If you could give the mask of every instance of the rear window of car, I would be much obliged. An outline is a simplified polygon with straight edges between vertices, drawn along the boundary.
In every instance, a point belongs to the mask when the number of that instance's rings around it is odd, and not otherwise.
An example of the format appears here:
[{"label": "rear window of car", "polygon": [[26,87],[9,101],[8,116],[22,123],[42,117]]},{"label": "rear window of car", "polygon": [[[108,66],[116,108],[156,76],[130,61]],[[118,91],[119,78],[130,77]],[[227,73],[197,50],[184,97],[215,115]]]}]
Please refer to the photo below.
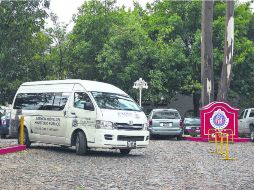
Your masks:
[{"label": "rear window of car", "polygon": [[198,118],[185,118],[184,120],[184,124],[187,125],[200,125],[200,119]]},{"label": "rear window of car", "polygon": [[161,111],[157,111],[153,112],[152,120],[153,119],[180,119],[180,116],[178,112],[174,111],[163,110]]}]

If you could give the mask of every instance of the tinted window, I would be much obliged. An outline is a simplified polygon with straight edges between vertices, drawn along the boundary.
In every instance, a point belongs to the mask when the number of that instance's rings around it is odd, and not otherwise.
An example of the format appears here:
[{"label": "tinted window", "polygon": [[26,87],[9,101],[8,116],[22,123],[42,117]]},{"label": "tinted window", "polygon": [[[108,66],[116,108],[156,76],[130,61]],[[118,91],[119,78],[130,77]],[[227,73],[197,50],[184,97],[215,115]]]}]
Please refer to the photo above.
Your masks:
[{"label": "tinted window", "polygon": [[62,93],[55,93],[57,94],[51,93],[21,93],[17,95],[14,104],[14,109],[33,110],[63,110],[66,104],[68,97],[67,95],[63,96]]},{"label": "tinted window", "polygon": [[249,117],[254,117],[254,110],[251,110],[250,115],[249,113]]},{"label": "tinted window", "polygon": [[67,95],[60,93],[56,93],[54,98],[53,105],[53,110],[63,110],[65,106],[68,99],[68,95]]},{"label": "tinted window", "polygon": [[44,103],[41,109],[44,110],[52,110],[53,108],[54,94],[52,93],[47,93],[43,96],[45,96],[44,101]]},{"label": "tinted window", "polygon": [[246,110],[244,116],[244,118],[246,118],[248,111],[249,110]]},{"label": "tinted window", "polygon": [[32,93],[26,94],[28,93],[21,93],[23,94],[18,94],[15,101],[14,105],[14,109],[34,110],[42,109],[44,102],[44,94],[40,93]]},{"label": "tinted window", "polygon": [[179,113],[174,111],[164,110],[160,111],[154,111],[153,114],[152,119],[180,119]]},{"label": "tinted window", "polygon": [[243,119],[243,118],[245,111],[242,111],[239,117],[239,119]]},{"label": "tinted window", "polygon": [[92,92],[92,94],[98,106],[103,109],[109,109],[120,110],[137,111],[141,111],[139,107],[130,97],[117,94],[102,92]]},{"label": "tinted window", "polygon": [[200,125],[200,119],[198,118],[186,118],[185,120],[184,118],[184,123],[186,126],[191,125]]},{"label": "tinted window", "polygon": [[74,99],[74,106],[75,108],[84,109],[86,104],[92,104],[92,103],[89,97],[86,93],[82,92],[77,92],[76,94],[75,92]]}]

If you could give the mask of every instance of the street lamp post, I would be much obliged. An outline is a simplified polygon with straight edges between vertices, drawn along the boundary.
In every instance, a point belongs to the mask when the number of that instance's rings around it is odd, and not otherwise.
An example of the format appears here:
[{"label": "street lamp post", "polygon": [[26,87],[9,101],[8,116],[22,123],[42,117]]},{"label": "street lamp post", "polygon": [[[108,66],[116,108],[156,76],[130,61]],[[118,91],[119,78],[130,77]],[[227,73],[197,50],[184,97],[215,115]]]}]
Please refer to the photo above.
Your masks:
[{"label": "street lamp post", "polygon": [[139,104],[141,108],[141,104],[142,90],[143,88],[148,89],[148,86],[146,82],[141,78],[138,78],[140,79],[135,82],[134,81],[134,85],[133,88],[138,89],[139,89]]}]

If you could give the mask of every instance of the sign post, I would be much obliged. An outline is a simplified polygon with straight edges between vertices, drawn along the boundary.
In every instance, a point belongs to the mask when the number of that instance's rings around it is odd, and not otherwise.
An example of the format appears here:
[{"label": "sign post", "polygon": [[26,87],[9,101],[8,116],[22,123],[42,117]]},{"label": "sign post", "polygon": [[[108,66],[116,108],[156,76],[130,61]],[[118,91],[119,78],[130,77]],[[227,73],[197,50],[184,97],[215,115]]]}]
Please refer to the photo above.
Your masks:
[{"label": "sign post", "polygon": [[141,79],[143,78],[138,78],[140,79],[135,82],[134,81],[134,85],[133,88],[138,89],[139,89],[139,105],[141,108],[141,101],[142,103],[141,99],[142,95],[142,90],[143,88],[148,89],[148,87],[147,83],[143,80]]}]

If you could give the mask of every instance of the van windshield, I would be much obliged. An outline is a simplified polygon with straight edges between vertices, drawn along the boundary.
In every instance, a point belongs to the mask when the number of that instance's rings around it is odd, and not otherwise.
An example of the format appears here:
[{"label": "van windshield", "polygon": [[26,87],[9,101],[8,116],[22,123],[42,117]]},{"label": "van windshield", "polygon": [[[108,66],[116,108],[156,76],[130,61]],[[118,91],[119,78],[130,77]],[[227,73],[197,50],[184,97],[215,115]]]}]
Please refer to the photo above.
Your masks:
[{"label": "van windshield", "polygon": [[100,92],[91,92],[98,106],[103,109],[109,109],[122,110],[137,111],[141,111],[140,108],[130,97],[122,95],[112,93]]}]

